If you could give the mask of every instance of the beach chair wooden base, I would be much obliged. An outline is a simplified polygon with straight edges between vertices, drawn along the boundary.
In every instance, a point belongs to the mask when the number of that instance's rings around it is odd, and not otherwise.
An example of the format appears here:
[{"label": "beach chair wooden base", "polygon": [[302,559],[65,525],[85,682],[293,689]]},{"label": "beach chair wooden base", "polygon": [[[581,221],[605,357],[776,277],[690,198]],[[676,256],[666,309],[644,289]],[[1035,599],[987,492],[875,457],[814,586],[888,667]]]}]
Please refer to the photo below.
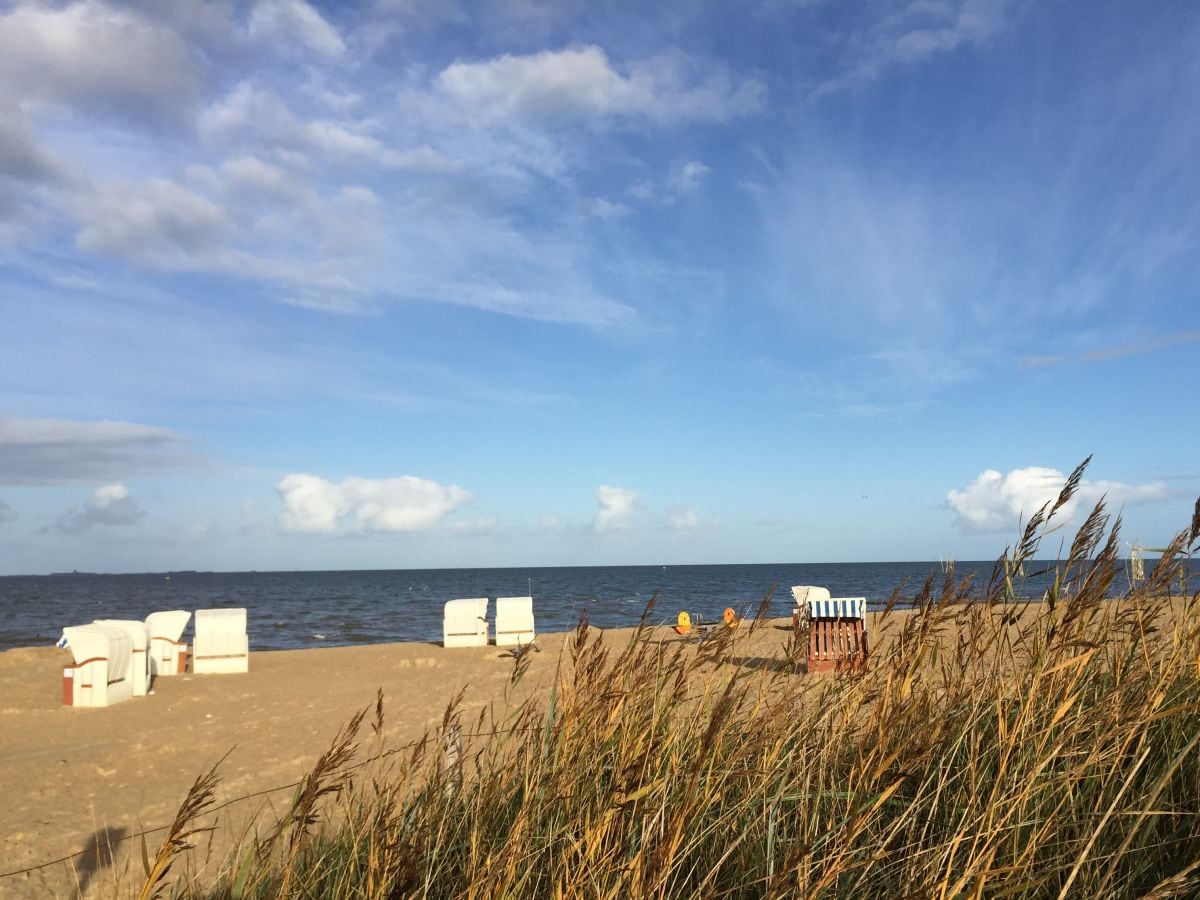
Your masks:
[{"label": "beach chair wooden base", "polygon": [[859,619],[837,619],[818,618],[810,620],[807,668],[808,673],[832,672],[837,673],[862,672],[866,667],[868,658],[868,641],[863,621]]}]

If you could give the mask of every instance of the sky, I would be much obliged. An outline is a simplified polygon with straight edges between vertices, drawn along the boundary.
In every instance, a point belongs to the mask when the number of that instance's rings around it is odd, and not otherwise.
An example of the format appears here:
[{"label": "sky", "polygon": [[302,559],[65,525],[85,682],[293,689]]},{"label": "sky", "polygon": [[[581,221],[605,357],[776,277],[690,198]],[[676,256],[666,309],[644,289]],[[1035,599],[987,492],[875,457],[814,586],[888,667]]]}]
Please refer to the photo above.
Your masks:
[{"label": "sky", "polygon": [[0,574],[82,571],[245,570],[993,559],[1016,540],[1019,526],[1091,454],[1085,482],[1048,554],[1099,498],[1123,516],[1123,544],[1160,545],[1189,523],[1200,483],[1195,387],[1200,359],[1200,14],[1194,2],[979,0],[748,0],[742,4],[415,0],[201,2],[0,2]]}]

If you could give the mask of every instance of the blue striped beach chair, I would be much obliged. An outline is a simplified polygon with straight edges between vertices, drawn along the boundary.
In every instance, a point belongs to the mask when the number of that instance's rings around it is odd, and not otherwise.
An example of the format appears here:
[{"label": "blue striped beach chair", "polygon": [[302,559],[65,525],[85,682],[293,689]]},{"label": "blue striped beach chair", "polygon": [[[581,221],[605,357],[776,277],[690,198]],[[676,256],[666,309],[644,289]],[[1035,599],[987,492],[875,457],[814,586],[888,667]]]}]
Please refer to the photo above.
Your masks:
[{"label": "blue striped beach chair", "polygon": [[856,672],[865,669],[869,654],[866,618],[867,605],[865,597],[808,599],[806,603],[809,628],[808,672]]}]

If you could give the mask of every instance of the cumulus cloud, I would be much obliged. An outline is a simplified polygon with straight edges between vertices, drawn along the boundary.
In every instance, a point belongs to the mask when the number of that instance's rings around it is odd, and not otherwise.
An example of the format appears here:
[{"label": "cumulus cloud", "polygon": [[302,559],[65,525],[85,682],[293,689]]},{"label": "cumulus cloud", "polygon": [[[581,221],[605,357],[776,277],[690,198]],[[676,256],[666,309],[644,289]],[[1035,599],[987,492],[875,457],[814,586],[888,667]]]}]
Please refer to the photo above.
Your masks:
[{"label": "cumulus cloud", "polygon": [[413,476],[405,476],[383,479],[351,478],[335,483],[314,475],[293,472],[274,485],[285,507],[278,517],[278,524],[286,532],[319,534],[365,532],[418,532],[430,530],[453,510],[471,499],[470,493],[459,487]]},{"label": "cumulus cloud", "polygon": [[182,109],[190,105],[198,89],[198,79],[187,45],[175,31],[129,10],[117,8],[92,0],[86,0],[57,8],[47,5],[23,5],[0,17],[0,94],[8,93],[26,103],[34,101],[75,106],[88,110],[97,105],[137,115],[177,119]]},{"label": "cumulus cloud", "polygon": [[45,484],[118,478],[160,470],[180,463],[179,449],[184,442],[183,437],[169,429],[118,421],[82,421],[51,419],[0,418],[0,484]]},{"label": "cumulus cloud", "polygon": [[[1011,470],[1006,475],[994,470],[985,470],[970,484],[961,490],[950,490],[946,498],[948,505],[958,513],[956,524],[965,531],[1014,531],[1022,519],[1026,520],[1042,506],[1055,500],[1067,480],[1067,475],[1054,468],[1033,466]],[[1104,496],[1109,508],[1161,500],[1167,498],[1167,488],[1161,481],[1137,486],[1110,481],[1091,481],[1083,480],[1071,501],[1058,514],[1062,521],[1071,521],[1080,507],[1091,507]]]},{"label": "cumulus cloud", "polygon": [[636,118],[658,122],[698,120],[722,121],[759,109],[764,91],[760,82],[749,80],[736,84],[722,70],[697,80],[695,64],[681,56],[665,56],[633,63],[625,74],[616,71],[602,48],[592,45],[518,56],[507,54],[481,62],[455,62],[437,75],[435,87],[447,99],[480,119],[491,121],[567,121],[606,118]]},{"label": "cumulus cloud", "polygon": [[126,485],[118,482],[104,485],[96,489],[83,506],[64,515],[58,522],[58,530],[68,533],[80,533],[98,525],[125,527],[133,525],[146,514],[131,496]]},{"label": "cumulus cloud", "polygon": [[602,484],[597,487],[596,496],[599,508],[593,523],[594,529],[599,532],[627,528],[632,521],[639,495],[635,490]]},{"label": "cumulus cloud", "polygon": [[311,6],[303,0],[260,0],[255,5],[249,19],[248,32],[251,37],[284,42],[297,41],[319,54],[330,57],[339,55],[345,50],[345,45],[337,30]]},{"label": "cumulus cloud", "polygon": [[715,524],[713,520],[704,518],[690,508],[674,507],[668,510],[663,526],[664,530],[681,534],[691,534],[711,527]]}]

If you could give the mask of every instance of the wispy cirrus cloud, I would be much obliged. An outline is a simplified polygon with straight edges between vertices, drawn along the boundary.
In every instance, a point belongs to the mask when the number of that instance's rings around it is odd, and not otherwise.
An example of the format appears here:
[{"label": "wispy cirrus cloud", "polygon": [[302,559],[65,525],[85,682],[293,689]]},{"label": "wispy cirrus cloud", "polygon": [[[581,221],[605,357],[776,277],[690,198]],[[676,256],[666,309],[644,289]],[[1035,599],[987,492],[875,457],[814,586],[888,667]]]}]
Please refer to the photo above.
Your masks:
[{"label": "wispy cirrus cloud", "polygon": [[251,10],[247,30],[251,38],[284,43],[297,42],[321,55],[335,57],[343,53],[345,44],[340,34],[319,12],[303,0],[258,0]]},{"label": "wispy cirrus cloud", "polygon": [[1033,369],[1072,363],[1102,362],[1155,352],[1190,343],[1200,342],[1200,330],[1190,330],[1152,337],[1140,341],[1098,348],[1073,354],[1060,354],[1024,357],[1021,362],[1022,368]]},{"label": "wispy cirrus cloud", "polygon": [[873,14],[869,20],[850,33],[843,49],[843,71],[819,83],[815,91],[817,96],[831,94],[878,79],[890,68],[920,63],[938,54],[948,53],[965,46],[982,45],[1005,28],[1014,12],[1012,0],[891,0],[883,14]]}]

